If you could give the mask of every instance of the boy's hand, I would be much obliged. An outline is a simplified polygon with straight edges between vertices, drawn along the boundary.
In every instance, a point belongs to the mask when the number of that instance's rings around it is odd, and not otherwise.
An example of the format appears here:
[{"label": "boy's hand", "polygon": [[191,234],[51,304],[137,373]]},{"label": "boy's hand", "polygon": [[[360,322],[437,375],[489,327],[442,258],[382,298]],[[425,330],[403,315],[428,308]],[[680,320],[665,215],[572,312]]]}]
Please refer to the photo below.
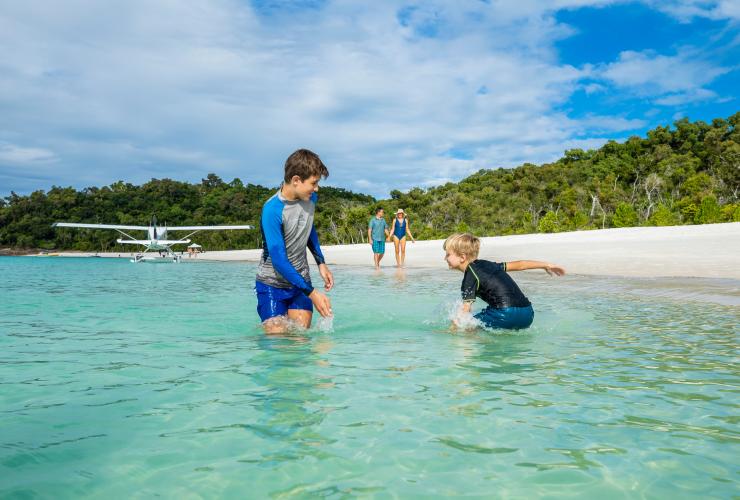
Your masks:
[{"label": "boy's hand", "polygon": [[313,302],[314,306],[319,313],[323,317],[329,317],[333,316],[330,300],[327,296],[315,289],[314,289],[308,297]]},{"label": "boy's hand", "polygon": [[327,292],[331,290],[333,286],[334,282],[333,280],[333,276],[331,272],[326,264],[321,264],[319,267],[319,272],[325,284],[325,289]]},{"label": "boy's hand", "polygon": [[561,276],[565,274],[566,272],[564,268],[559,266],[555,265],[548,264],[546,268],[545,266],[545,271],[551,276],[555,275],[556,276]]}]

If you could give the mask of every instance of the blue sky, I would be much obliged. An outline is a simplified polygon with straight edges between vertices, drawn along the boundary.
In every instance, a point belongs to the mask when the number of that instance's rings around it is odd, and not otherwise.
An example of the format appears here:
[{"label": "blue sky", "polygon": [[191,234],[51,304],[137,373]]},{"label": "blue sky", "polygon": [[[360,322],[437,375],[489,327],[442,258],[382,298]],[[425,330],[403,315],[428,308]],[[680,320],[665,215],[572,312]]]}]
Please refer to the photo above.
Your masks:
[{"label": "blue sky", "polygon": [[598,147],[609,139],[621,140],[683,117],[708,121],[740,111],[740,3],[736,0],[647,0],[640,2],[597,0],[386,1],[370,2],[320,0],[266,1],[213,0],[208,2],[139,0],[118,3],[69,0],[62,2],[2,2],[0,14],[0,196],[60,186],[102,186],[120,180],[137,184],[161,177],[197,182],[211,171],[226,179],[277,186],[285,157],[301,146],[319,152],[331,171],[327,184],[384,197],[392,190],[456,181],[481,168],[513,167],[525,162],[538,163],[559,159],[565,149]]}]

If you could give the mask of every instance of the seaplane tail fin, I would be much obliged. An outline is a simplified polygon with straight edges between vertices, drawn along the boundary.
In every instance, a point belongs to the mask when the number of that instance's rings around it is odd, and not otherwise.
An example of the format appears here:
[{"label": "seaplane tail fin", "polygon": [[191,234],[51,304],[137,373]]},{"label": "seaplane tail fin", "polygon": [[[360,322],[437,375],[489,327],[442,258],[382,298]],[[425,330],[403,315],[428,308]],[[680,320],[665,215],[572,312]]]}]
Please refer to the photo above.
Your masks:
[{"label": "seaplane tail fin", "polygon": [[180,230],[198,231],[207,230],[227,230],[250,229],[254,229],[254,226],[248,225],[222,225],[218,226],[182,226],[172,227],[174,226],[167,227],[167,231]]},{"label": "seaplane tail fin", "polygon": [[75,223],[61,222],[56,222],[52,224],[52,227],[68,227],[77,228],[100,229],[128,230],[146,230],[149,228],[146,226],[138,226],[120,225],[98,224]]}]

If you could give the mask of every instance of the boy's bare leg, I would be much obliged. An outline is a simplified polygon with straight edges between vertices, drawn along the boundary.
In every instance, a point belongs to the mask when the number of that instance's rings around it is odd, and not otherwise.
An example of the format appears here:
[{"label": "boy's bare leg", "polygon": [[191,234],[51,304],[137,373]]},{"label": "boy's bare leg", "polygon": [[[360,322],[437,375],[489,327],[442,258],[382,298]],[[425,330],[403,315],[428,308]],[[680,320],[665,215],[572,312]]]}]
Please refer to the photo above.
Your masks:
[{"label": "boy's bare leg", "polygon": [[285,316],[279,316],[271,318],[263,322],[263,328],[266,334],[282,334],[287,332],[291,323],[297,324],[304,328],[308,329],[310,327],[312,319],[312,311],[293,309],[289,309],[287,317]]},{"label": "boy's bare leg", "polygon": [[301,309],[288,309],[288,319],[306,329],[310,328],[312,319],[312,311],[305,310]]},{"label": "boy's bare leg", "polygon": [[278,334],[285,333],[288,328],[288,320],[286,316],[275,316],[277,317],[270,318],[264,321],[262,325],[265,333],[270,334]]}]

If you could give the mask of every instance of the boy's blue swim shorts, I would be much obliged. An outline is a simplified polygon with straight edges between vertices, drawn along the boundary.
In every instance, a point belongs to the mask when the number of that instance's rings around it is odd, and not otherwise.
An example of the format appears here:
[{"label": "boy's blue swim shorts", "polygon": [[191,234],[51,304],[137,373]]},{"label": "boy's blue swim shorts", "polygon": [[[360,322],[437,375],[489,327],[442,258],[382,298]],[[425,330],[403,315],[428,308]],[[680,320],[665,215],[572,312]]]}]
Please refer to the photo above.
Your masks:
[{"label": "boy's blue swim shorts", "polygon": [[385,252],[385,240],[373,240],[372,247],[373,252],[376,254],[384,254]]},{"label": "boy's blue swim shorts", "polygon": [[260,317],[263,322],[273,317],[282,316],[286,316],[289,309],[296,309],[313,311],[313,305],[310,299],[298,288],[294,286],[286,289],[273,287],[260,282],[256,282],[255,287],[255,291],[258,301],[257,310]]},{"label": "boy's blue swim shorts", "polygon": [[527,328],[532,324],[534,316],[534,312],[531,305],[526,307],[518,307],[496,308],[489,307],[474,316],[488,328],[519,329]]}]

